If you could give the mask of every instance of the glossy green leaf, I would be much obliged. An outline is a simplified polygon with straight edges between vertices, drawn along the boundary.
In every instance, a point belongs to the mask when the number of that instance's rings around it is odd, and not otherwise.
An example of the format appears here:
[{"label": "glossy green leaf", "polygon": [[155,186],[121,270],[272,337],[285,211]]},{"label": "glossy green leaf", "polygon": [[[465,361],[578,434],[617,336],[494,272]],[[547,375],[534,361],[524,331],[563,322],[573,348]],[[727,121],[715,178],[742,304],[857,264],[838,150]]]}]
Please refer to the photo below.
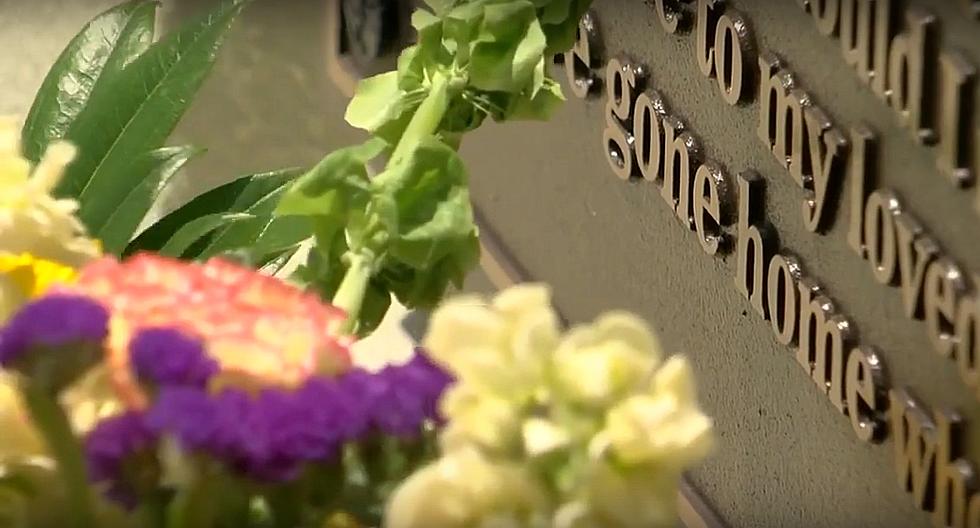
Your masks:
[{"label": "glossy green leaf", "polygon": [[[224,212],[239,213],[247,211],[262,199],[296,178],[303,170],[291,168],[265,173],[245,176],[211,190],[200,195],[165,216],[149,227],[130,243],[125,252],[127,255],[140,250],[156,251],[163,247],[176,233],[184,225],[200,217]],[[213,237],[209,236],[204,237],[199,245],[199,251],[204,249]]]},{"label": "glossy green leaf", "polygon": [[80,202],[79,217],[86,224],[101,215],[105,210],[114,208],[126,195],[145,174],[131,174],[126,170],[132,159],[159,147],[171,133],[211,69],[223,36],[245,4],[237,1],[224,6],[201,20],[186,26],[156,43],[122,70],[112,83],[99,85],[65,136],[79,147],[80,155],[69,168],[56,193],[78,198]]},{"label": "glossy green leaf", "polygon": [[85,106],[96,87],[113,83],[123,68],[146,50],[153,40],[155,13],[158,2],[146,0],[133,0],[116,6],[95,17],[70,41],[48,72],[37,93],[22,130],[22,146],[24,156],[37,163],[50,142],[62,138]]},{"label": "glossy green leaf", "polygon": [[253,219],[252,215],[241,213],[216,213],[197,218],[183,225],[166,244],[157,251],[161,255],[176,258],[187,258],[186,253],[191,246],[215,230],[228,225]]},{"label": "glossy green leaf", "polygon": [[[279,187],[239,212],[249,215],[251,218],[228,225],[217,231],[204,247],[198,252],[188,255],[192,258],[207,259],[223,252],[250,247],[265,237],[267,242],[274,246],[285,247],[298,243],[312,235],[308,220],[287,221],[281,218],[274,218],[273,214],[285,187]],[[295,231],[282,233],[282,225],[294,227]],[[274,229],[272,234],[266,235],[270,228]],[[279,229],[273,227],[278,221]]]},{"label": "glossy green leaf", "polygon": [[202,153],[203,149],[187,146],[158,148],[134,160],[130,171],[134,174],[148,174],[112,211],[106,211],[107,216],[104,222],[93,223],[90,227],[91,232],[101,241],[106,252],[112,254],[120,254],[124,251],[154,203],[178,171],[193,157]]}]

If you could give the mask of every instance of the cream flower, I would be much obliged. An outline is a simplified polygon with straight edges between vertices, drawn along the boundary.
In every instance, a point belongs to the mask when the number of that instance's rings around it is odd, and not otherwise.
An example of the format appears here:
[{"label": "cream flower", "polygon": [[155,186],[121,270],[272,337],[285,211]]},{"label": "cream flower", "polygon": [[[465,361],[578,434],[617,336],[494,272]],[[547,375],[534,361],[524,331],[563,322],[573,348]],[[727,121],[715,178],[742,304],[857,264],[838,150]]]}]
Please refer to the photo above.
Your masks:
[{"label": "cream flower", "polygon": [[[643,321],[629,313],[610,312],[561,336],[546,286],[526,285],[507,290],[488,303],[472,296],[448,302],[434,313],[425,343],[434,358],[456,375],[456,384],[444,394],[440,407],[448,422],[439,439],[443,457],[405,482],[396,493],[390,511],[398,528],[478,527],[627,528],[670,526],[675,522],[675,506],[681,472],[708,453],[712,445],[711,422],[698,408],[691,366],[682,356],[666,360],[658,340]],[[546,500],[533,500],[534,515],[523,519],[511,514],[529,505],[520,495],[499,487],[519,485],[488,468],[521,468],[525,489],[545,490]]]},{"label": "cream flower", "polygon": [[548,302],[551,295],[544,286],[531,285],[517,287],[499,295],[489,306],[478,298],[466,297],[447,302],[433,313],[424,345],[435,360],[479,390],[504,395],[511,399],[522,401],[532,396],[544,371],[545,365],[558,340],[558,320]]},{"label": "cream flower", "polygon": [[545,495],[524,468],[516,464],[492,462],[478,451],[471,448],[454,451],[415,473],[402,483],[387,503],[384,525],[388,528],[463,528],[522,527],[533,526],[535,514],[544,510]]},{"label": "cream flower", "polygon": [[654,463],[661,467],[682,468],[706,456],[712,449],[711,422],[697,407],[692,371],[686,359],[674,356],[656,374],[649,393],[629,397],[608,412],[605,429],[600,435],[607,438],[611,449],[619,460],[628,464]]},{"label": "cream flower", "polygon": [[440,410],[444,416],[453,417],[445,428],[441,437],[441,447],[446,450],[451,450],[457,446],[475,444],[492,451],[499,451],[515,448],[520,435],[520,409],[509,400],[495,395],[478,392],[467,384],[457,384],[447,389],[440,402]]},{"label": "cream flower", "polygon": [[14,308],[38,292],[39,285],[54,277],[65,275],[64,268],[76,268],[100,254],[99,243],[86,237],[84,227],[74,215],[78,204],[73,200],[53,198],[50,194],[62,177],[65,168],[75,156],[75,148],[66,143],[58,142],[50,145],[41,161],[34,168],[20,153],[19,131],[14,120],[0,117],[0,321],[4,320]]},{"label": "cream flower", "polygon": [[562,396],[578,403],[603,406],[633,391],[645,382],[662,355],[659,343],[642,321],[627,313],[613,312],[602,316],[595,323],[574,329],[563,339],[553,358],[557,388]]}]

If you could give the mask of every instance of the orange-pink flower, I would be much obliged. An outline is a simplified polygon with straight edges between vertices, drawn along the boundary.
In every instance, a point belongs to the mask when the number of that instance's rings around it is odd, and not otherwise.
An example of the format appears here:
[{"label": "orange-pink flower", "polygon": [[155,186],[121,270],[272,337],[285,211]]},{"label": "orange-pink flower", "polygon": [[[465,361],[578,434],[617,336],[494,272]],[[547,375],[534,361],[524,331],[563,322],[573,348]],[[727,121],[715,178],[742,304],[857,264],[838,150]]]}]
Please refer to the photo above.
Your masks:
[{"label": "orange-pink flower", "polygon": [[335,335],[336,321],[345,318],[344,312],[289,284],[251,269],[219,259],[212,259],[202,264],[184,262],[149,254],[140,254],[122,261],[110,257],[97,260],[82,268],[76,282],[57,289],[87,295],[101,302],[111,313],[107,358],[111,381],[120,398],[130,407],[142,408],[146,401],[130,367],[128,345],[139,329],[162,327],[176,328],[203,341],[206,351],[220,363],[221,371],[217,379],[218,385],[295,387],[313,375],[336,375],[350,368],[349,339]]}]

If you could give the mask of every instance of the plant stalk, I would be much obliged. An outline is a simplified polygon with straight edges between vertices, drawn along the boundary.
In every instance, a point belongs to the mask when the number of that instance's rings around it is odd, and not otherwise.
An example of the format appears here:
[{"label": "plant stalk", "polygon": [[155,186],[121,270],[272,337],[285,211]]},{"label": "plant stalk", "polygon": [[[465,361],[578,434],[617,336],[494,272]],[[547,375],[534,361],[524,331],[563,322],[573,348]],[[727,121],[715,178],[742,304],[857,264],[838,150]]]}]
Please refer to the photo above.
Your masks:
[{"label": "plant stalk", "polygon": [[[415,146],[423,139],[436,133],[449,106],[449,76],[444,74],[435,74],[429,92],[411,119],[388,161],[389,166],[410,154]],[[332,301],[333,305],[344,310],[348,316],[338,329],[340,333],[351,334],[355,328],[374,266],[369,257],[357,254],[353,254],[348,268]]]},{"label": "plant stalk", "polygon": [[372,264],[367,256],[353,253],[350,257],[350,264],[332,300],[333,305],[344,310],[347,316],[339,328],[340,333],[349,334],[353,331],[358,318],[372,273]]},{"label": "plant stalk", "polygon": [[429,92],[413,116],[402,135],[389,160],[389,165],[409,154],[416,144],[424,138],[433,134],[439,130],[439,126],[449,107],[449,75],[436,73],[433,78]]},{"label": "plant stalk", "polygon": [[54,395],[31,381],[24,383],[23,396],[33,423],[43,436],[48,447],[57,464],[58,470],[65,484],[68,501],[72,510],[71,525],[79,528],[89,528],[97,526],[91,491],[88,481],[83,453],[80,444],[76,439],[67,416]]}]

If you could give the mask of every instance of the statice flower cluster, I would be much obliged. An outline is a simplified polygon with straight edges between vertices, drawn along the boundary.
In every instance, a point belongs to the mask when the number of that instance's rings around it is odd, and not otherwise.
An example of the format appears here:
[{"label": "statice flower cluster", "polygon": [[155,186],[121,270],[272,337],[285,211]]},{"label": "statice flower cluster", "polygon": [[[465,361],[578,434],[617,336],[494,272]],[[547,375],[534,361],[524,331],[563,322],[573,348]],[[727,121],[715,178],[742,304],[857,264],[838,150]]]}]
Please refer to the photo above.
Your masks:
[{"label": "statice flower cluster", "polygon": [[201,455],[217,462],[233,474],[255,481],[270,483],[288,481],[298,477],[307,464],[336,462],[343,446],[378,434],[408,437],[420,434],[426,424],[437,419],[437,401],[451,379],[419,349],[408,364],[388,366],[375,374],[356,368],[337,378],[312,377],[296,388],[271,387],[255,391],[234,387],[208,391],[208,377],[218,371],[201,347],[179,332],[155,329],[144,331],[133,339],[129,356],[140,380],[157,391],[146,411],[129,413],[102,421],[87,437],[85,447],[91,476],[114,498],[126,504],[136,499],[122,492],[141,489],[142,484],[132,479],[146,472],[132,472],[132,461],[140,461],[147,450],[159,449],[164,439],[174,439],[181,453],[192,456]]}]

